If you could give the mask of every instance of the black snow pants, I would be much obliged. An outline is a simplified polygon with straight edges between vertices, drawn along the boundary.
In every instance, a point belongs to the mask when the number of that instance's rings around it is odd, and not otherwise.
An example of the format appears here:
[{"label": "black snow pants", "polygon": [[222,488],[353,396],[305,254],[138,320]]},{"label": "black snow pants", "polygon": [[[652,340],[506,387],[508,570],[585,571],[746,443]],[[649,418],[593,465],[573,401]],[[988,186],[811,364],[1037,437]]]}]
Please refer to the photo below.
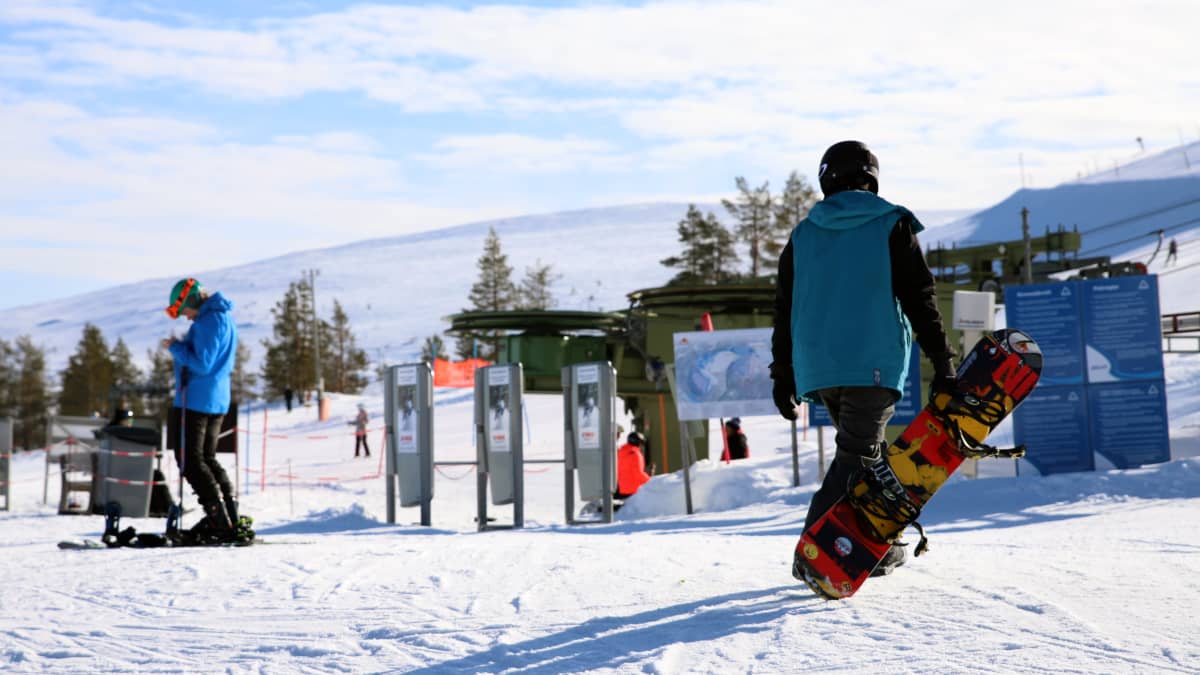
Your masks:
[{"label": "black snow pants", "polygon": [[811,499],[805,524],[805,530],[847,493],[847,482],[855,472],[881,456],[886,426],[893,414],[898,395],[894,390],[880,387],[855,386],[830,388],[817,391],[836,429],[836,453],[822,483]]},{"label": "black snow pants", "polygon": [[217,442],[224,414],[207,414],[185,409],[184,432],[185,450],[182,460],[178,448],[175,452],[176,461],[180,466],[184,477],[196,495],[200,504],[205,505],[236,497],[234,489],[226,473],[216,457]]}]

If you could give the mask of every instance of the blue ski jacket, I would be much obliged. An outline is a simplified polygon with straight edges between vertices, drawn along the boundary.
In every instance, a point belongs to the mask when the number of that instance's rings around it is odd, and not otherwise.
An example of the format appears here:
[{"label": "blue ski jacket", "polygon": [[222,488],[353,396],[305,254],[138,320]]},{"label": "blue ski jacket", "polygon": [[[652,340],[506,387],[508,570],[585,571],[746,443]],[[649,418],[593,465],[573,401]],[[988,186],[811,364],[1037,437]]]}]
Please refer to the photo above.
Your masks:
[{"label": "blue ski jacket", "polygon": [[790,237],[793,270],[790,321],[792,345],[791,359],[797,394],[805,400],[814,401],[816,390],[845,386],[872,386],[889,388],[901,395],[907,371],[912,341],[912,327],[893,291],[893,270],[888,238],[902,218],[909,223],[913,236],[924,228],[907,209],[889,202],[866,190],[841,191],[814,205],[807,217],[795,227]]},{"label": "blue ski jacket", "polygon": [[231,313],[234,304],[217,291],[202,304],[195,319],[184,338],[171,344],[169,350],[174,358],[176,389],[174,405],[192,411],[210,414],[225,414],[230,406],[230,377],[234,366],[237,344],[237,331]]}]

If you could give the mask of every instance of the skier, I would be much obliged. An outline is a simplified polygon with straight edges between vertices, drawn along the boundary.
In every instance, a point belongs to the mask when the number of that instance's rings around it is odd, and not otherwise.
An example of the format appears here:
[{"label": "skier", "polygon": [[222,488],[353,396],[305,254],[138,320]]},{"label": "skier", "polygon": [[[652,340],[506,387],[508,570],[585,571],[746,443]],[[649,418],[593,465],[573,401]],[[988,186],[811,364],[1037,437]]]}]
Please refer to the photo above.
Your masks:
[{"label": "skier", "polygon": [[1170,266],[1177,262],[1178,247],[1176,239],[1172,238],[1169,242],[1168,251],[1164,266]]},{"label": "skier", "polygon": [[234,364],[237,342],[237,331],[231,314],[234,305],[219,292],[209,293],[195,278],[177,281],[171,292],[166,312],[173,320],[183,315],[193,323],[184,337],[163,340],[163,346],[169,350],[174,359],[176,390],[174,405],[179,408],[184,419],[183,453],[176,449],[176,460],[202,507],[204,515],[191,531],[199,540],[233,541],[238,517],[236,498],[232,484],[216,457],[216,448],[223,418],[230,405],[230,377]]},{"label": "skier", "polygon": [[726,444],[730,460],[738,460],[748,458],[749,451],[746,434],[741,430],[740,423],[740,418],[735,417],[725,422],[724,431],[726,438]]},{"label": "skier", "polygon": [[[937,304],[934,281],[916,236],[924,228],[909,210],[878,197],[879,164],[875,155],[860,141],[843,141],[830,146],[821,159],[818,175],[824,197],[793,230],[779,260],[772,345],[773,399],[783,418],[795,420],[797,400],[823,402],[836,429],[836,453],[823,482],[810,501],[805,530],[846,494],[851,476],[882,458],[885,428],[900,397],[908,365],[912,330],[934,369],[933,392],[951,391],[954,384],[953,356]],[[905,562],[907,555],[901,543],[893,546],[873,574],[883,575]]]},{"label": "skier", "polygon": [[370,458],[370,452],[367,443],[367,427],[369,416],[363,403],[358,403],[358,412],[354,422],[355,428],[355,457],[360,457],[360,446],[366,457]]}]

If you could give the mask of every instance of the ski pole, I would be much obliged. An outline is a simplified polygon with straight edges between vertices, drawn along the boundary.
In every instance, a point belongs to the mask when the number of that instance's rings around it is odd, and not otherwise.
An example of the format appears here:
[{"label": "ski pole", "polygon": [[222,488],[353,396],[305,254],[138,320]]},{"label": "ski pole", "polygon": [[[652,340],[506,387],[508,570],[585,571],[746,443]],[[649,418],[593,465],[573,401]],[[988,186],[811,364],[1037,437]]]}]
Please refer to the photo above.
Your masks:
[{"label": "ski pole", "polygon": [[184,475],[186,467],[186,408],[187,386],[187,367],[181,366],[180,382],[181,388],[180,427],[179,450],[179,515],[176,525],[181,531],[184,508]]}]

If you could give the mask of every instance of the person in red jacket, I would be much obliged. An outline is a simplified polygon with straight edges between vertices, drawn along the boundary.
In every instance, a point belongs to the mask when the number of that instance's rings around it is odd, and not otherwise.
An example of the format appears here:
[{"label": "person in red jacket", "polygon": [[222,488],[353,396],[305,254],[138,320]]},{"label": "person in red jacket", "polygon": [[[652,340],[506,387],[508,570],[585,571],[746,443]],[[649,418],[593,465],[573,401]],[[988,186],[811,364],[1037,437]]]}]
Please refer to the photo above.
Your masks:
[{"label": "person in red jacket", "polygon": [[[650,475],[646,472],[645,458],[642,449],[645,443],[644,438],[641,433],[634,431],[628,435],[627,442],[617,450],[617,489],[614,496],[618,499],[626,499],[634,494],[645,483],[650,480]],[[655,466],[650,466],[652,472]]]}]

